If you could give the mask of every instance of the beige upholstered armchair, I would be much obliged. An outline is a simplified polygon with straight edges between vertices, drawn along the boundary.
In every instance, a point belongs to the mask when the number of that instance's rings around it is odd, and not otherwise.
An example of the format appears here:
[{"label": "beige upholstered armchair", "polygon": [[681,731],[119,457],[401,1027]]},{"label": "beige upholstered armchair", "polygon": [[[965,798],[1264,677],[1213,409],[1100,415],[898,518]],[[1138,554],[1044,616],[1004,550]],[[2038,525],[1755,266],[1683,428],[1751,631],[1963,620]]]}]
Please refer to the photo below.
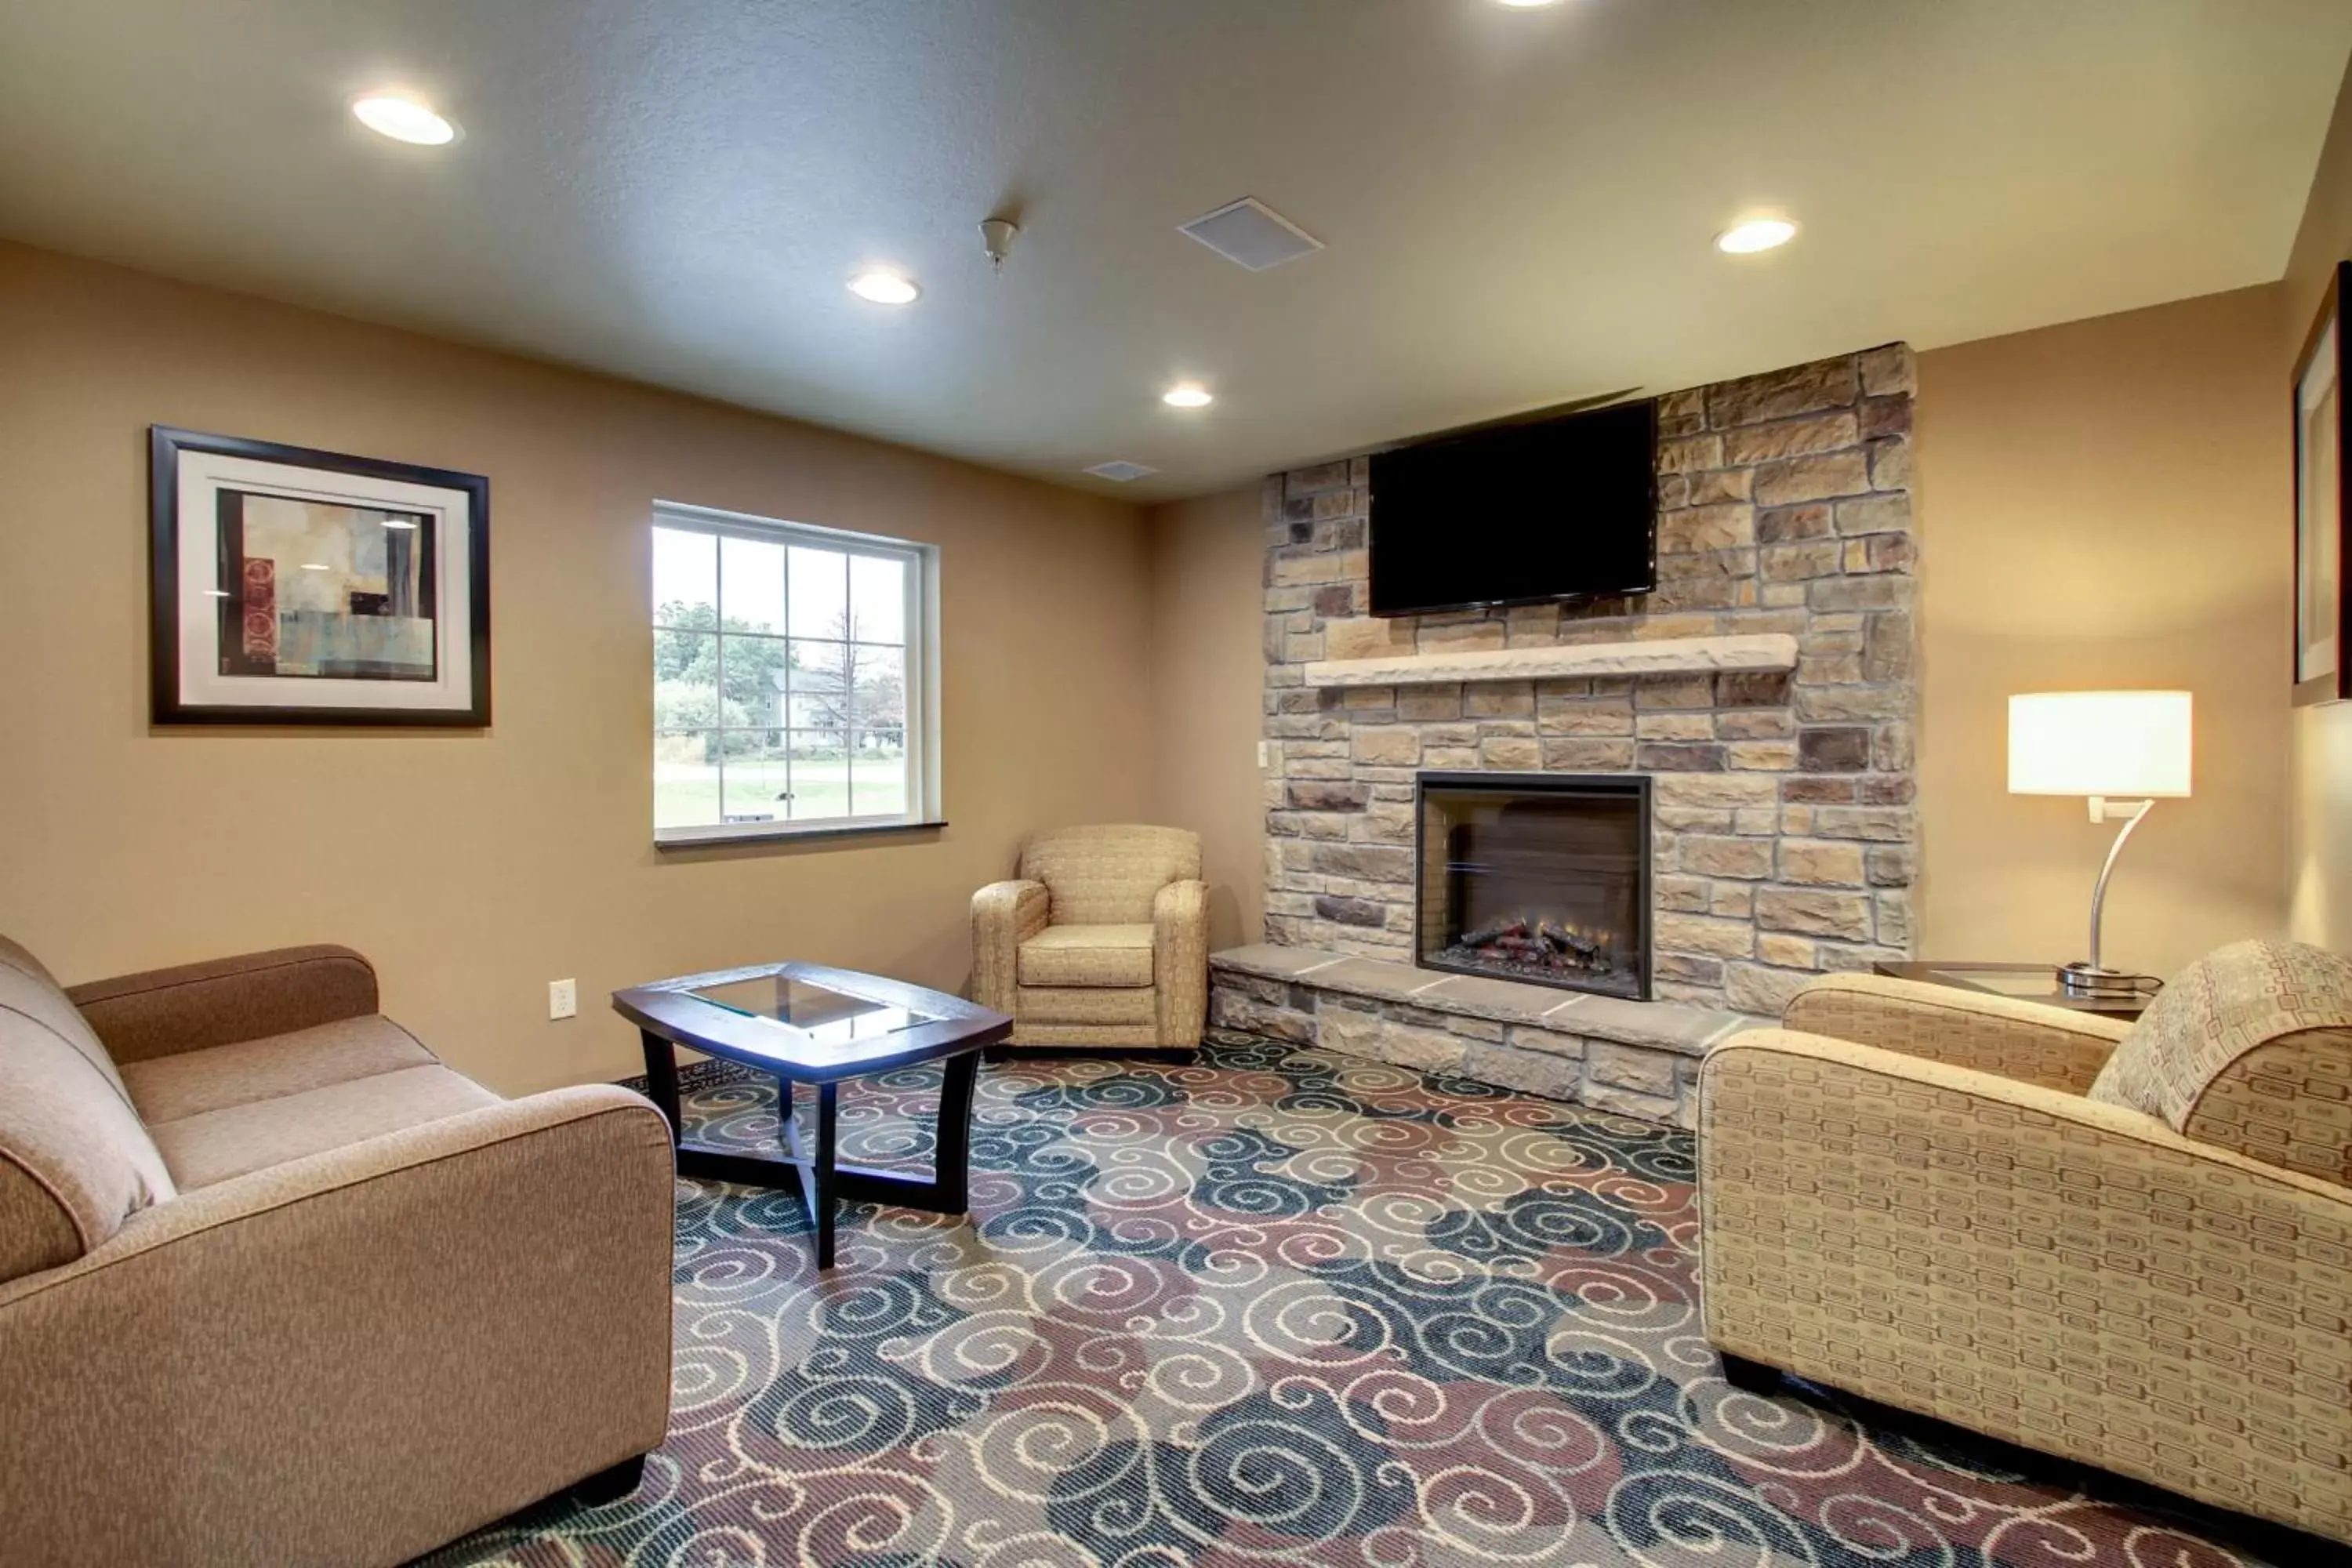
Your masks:
[{"label": "beige upholstered armchair", "polygon": [[1769,1391],[1781,1371],[2133,1477],[2223,1507],[2352,1541],[2352,962],[2311,947],[2249,942],[2219,951],[2177,976],[2137,1025],[1920,983],[1844,975],[1811,983],[1788,1006],[1782,1029],[1743,1033],[1714,1050],[1702,1070],[1698,1134],[1705,1330],[1735,1384]]},{"label": "beige upholstered armchair", "polygon": [[1198,836],[1174,827],[1121,825],[1067,828],[1033,835],[1022,849],[1018,879],[984,887],[973,899],[975,1000],[1014,1017],[1013,1047],[1196,1048],[1206,1010],[1206,917]]}]

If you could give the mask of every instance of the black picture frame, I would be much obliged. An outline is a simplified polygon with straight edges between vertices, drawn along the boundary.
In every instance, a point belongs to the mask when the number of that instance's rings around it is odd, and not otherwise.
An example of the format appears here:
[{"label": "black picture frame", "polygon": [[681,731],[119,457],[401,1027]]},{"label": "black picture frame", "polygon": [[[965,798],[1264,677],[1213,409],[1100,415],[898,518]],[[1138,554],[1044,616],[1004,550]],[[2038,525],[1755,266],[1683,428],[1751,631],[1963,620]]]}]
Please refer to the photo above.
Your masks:
[{"label": "black picture frame", "polygon": [[[2343,413],[2349,360],[2340,306],[2352,293],[2352,262],[2338,262],[2298,356],[2289,391],[2293,441],[2294,555],[2293,631],[2290,653],[2294,706],[2352,700],[2352,610],[2345,592],[2345,572],[2352,563],[2352,473],[2346,465]],[[2315,584],[2310,552],[2315,529],[2334,545],[2333,584]],[[2328,417],[2315,422],[2307,392],[2315,374],[2332,378],[2327,393]],[[2322,626],[2332,638],[2332,668],[2307,668]],[[2312,448],[2313,424],[2325,426],[2318,434],[2327,447],[2316,452]]]},{"label": "black picture frame", "polygon": [[[491,665],[488,479],[481,475],[158,425],[149,427],[151,719],[157,725],[278,725],[456,728],[488,728],[491,719]],[[183,628],[191,606],[181,580],[183,462],[202,455],[462,494],[465,501],[465,605],[448,607],[454,628],[462,627],[468,677],[450,702],[431,706],[377,706],[304,702],[300,679],[286,679],[286,702],[208,701],[190,699],[182,659]],[[386,499],[385,510],[401,510],[402,501]]]}]

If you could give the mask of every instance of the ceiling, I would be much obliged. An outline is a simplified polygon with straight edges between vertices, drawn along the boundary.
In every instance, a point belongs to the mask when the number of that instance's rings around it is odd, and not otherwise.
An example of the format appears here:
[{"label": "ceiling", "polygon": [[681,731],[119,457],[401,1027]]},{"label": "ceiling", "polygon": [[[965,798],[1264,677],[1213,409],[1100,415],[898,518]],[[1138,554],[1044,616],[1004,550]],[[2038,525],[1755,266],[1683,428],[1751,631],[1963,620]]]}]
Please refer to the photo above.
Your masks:
[{"label": "ceiling", "polygon": [[[1615,388],[1666,389],[1895,339],[1932,346],[2274,279],[2283,268],[2352,40],[2345,0],[1602,0],[1521,11],[1478,0],[0,0],[0,232],[29,242],[593,368],[1141,500],[1198,493],[1305,460]],[[1271,204],[1329,248],[1253,275],[1177,233],[1176,225],[1245,195]],[[425,150],[379,140],[345,113],[353,94],[391,83],[416,91],[463,125],[455,146]],[[1708,243],[1731,220],[1780,208],[1804,226],[1786,250],[1729,258]],[[927,292],[898,311],[852,297],[845,276],[872,260],[905,266]],[[997,212],[1023,226],[1010,266],[992,277],[974,226]],[[1167,409],[1158,393],[1185,377],[1216,392],[1208,410]],[[1124,488],[1077,472],[1114,458],[1163,470]]]}]

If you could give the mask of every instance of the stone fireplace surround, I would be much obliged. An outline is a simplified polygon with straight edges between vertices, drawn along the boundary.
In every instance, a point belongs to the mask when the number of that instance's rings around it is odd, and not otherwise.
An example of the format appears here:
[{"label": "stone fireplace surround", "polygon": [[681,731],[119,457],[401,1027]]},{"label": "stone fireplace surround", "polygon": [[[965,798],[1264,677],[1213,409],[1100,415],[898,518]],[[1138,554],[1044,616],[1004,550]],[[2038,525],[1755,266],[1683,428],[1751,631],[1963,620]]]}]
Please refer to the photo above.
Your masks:
[{"label": "stone fireplace surround", "polygon": [[[1662,1119],[1687,1121],[1690,1066],[1744,1016],[1772,1016],[1807,976],[1908,955],[1916,867],[1914,540],[1910,510],[1913,354],[1896,344],[1663,396],[1659,404],[1659,589],[1638,598],[1381,619],[1367,616],[1368,461],[1336,461],[1268,479],[1265,588],[1266,944],[1217,956],[1219,1020]],[[1654,1004],[1623,1002],[1413,968],[1413,779],[1421,770],[1648,773],[1653,779]],[[1588,647],[1603,667],[1644,668],[1605,646],[1775,634],[1795,639],[1794,669],[1743,668],[1454,680],[1412,662],[1433,655]],[[1484,988],[1485,1014],[1457,1010],[1463,987]]]}]

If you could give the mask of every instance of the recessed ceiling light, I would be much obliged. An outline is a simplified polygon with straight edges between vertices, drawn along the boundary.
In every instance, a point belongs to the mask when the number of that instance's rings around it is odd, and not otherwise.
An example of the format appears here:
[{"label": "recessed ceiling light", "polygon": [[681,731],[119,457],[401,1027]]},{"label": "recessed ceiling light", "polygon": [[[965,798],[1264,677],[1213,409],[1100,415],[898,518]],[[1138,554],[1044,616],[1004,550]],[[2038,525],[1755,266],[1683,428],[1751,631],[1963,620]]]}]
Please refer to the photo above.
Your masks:
[{"label": "recessed ceiling light", "polygon": [[1511,8],[1537,8],[1559,3],[1559,0],[1497,0],[1497,3]]},{"label": "recessed ceiling light", "polygon": [[1788,243],[1797,234],[1797,226],[1792,222],[1778,218],[1759,218],[1742,222],[1717,237],[1715,243],[1718,249],[1728,254],[1748,254],[1772,249]]},{"label": "recessed ceiling light", "polygon": [[422,145],[443,145],[455,141],[458,132],[455,124],[420,101],[405,96],[385,93],[365,95],[352,102],[352,112],[362,124],[383,135],[404,142]]},{"label": "recessed ceiling light", "polygon": [[847,286],[854,293],[872,302],[892,305],[902,305],[913,302],[921,294],[919,286],[901,273],[887,268],[877,268],[862,270],[850,279]]},{"label": "recessed ceiling light", "polygon": [[418,527],[416,521],[387,518],[383,521],[381,526],[386,530],[413,531]]},{"label": "recessed ceiling light", "polygon": [[1185,382],[1171,386],[1162,395],[1162,402],[1171,406],[1186,409],[1196,409],[1210,405],[1213,401],[1213,395],[1203,387],[1195,383]]},{"label": "recessed ceiling light", "polygon": [[331,569],[327,563],[304,563],[300,564],[300,570],[313,572],[324,572]]}]

